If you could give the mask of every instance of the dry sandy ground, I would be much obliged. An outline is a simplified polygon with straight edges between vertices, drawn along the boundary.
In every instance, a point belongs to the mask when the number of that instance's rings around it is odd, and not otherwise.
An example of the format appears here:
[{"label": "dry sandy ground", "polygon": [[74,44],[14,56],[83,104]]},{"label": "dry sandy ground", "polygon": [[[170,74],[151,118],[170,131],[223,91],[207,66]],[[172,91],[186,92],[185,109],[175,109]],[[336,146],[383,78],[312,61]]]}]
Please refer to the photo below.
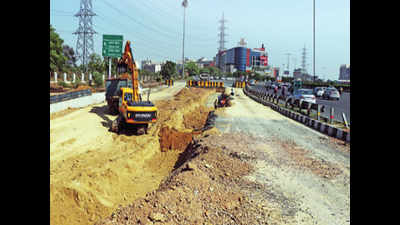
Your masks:
[{"label": "dry sandy ground", "polygon": [[[72,123],[57,121],[61,124],[52,144],[51,159],[51,224],[262,224],[349,224],[349,200],[350,148],[285,117],[270,109],[251,100],[238,88],[231,107],[217,110],[216,128],[201,133],[197,131],[204,121],[208,109],[201,106],[211,106],[217,94],[209,91],[194,89],[185,89],[172,98],[155,101],[160,110],[159,123],[151,128],[149,134],[141,137],[122,135],[118,136],[109,132],[107,126],[113,117],[104,114],[104,109],[93,107],[79,115],[74,112],[60,118],[72,119]],[[75,140],[65,140],[63,128]],[[87,127],[93,127],[89,134],[79,130]],[[187,145],[187,149],[172,150]],[[171,89],[166,91],[178,93]]]},{"label": "dry sandy ground", "polygon": [[[159,188],[115,211],[109,217],[95,224],[101,225],[116,224],[312,224],[349,224],[349,200],[350,148],[334,141],[251,100],[240,90],[236,90],[239,96],[235,96],[233,107],[217,110],[216,128],[195,137],[194,142],[180,158],[177,168],[162,182]],[[212,99],[208,99],[207,105],[212,104]]]},{"label": "dry sandy ground", "polygon": [[184,129],[184,115],[196,111],[205,99],[210,91],[205,90],[181,93],[178,97],[172,98],[185,86],[181,84],[152,94],[151,99],[159,110],[158,122],[150,128],[148,135],[138,136],[127,134],[118,135],[109,131],[110,126],[115,116],[108,115],[106,104],[99,104],[55,116],[50,121],[50,224],[89,224],[111,213],[119,204],[124,205],[145,194],[157,188],[162,178],[168,175],[173,168],[179,156],[180,151],[173,151],[161,152],[159,137],[160,130],[165,126],[179,131]]}]

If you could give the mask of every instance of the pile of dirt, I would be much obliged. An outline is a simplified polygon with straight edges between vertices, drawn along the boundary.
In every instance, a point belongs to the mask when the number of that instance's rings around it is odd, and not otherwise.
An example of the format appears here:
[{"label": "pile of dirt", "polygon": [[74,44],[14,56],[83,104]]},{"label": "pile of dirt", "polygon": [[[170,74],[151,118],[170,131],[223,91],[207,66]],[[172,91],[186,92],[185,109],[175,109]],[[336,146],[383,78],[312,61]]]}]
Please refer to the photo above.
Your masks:
[{"label": "pile of dirt", "polygon": [[157,190],[147,194],[146,197],[138,199],[126,207],[119,208],[108,218],[95,224],[101,225],[112,224],[228,224],[265,224],[269,212],[265,209],[263,205],[256,205],[241,191],[237,183],[243,183],[242,178],[252,171],[252,167],[246,162],[230,155],[224,149],[216,148],[211,148],[201,143],[202,139],[198,140],[196,139],[193,144],[182,156],[181,165],[166,178]]},{"label": "pile of dirt", "polygon": [[202,128],[206,122],[210,109],[209,109],[204,106],[198,106],[193,112],[189,114],[189,113],[184,115],[184,124],[186,128],[191,129],[198,130]]},{"label": "pile of dirt", "polygon": [[160,143],[161,151],[166,152],[164,151],[171,150],[177,150],[181,151],[185,150],[192,140],[192,133],[182,132],[180,132],[173,128],[171,129],[168,127],[162,127],[162,128],[159,134],[160,138]]},{"label": "pile of dirt", "polygon": [[155,102],[158,109],[158,122],[156,126],[153,130],[154,134],[156,133],[160,138],[160,147],[162,151],[171,150],[179,150],[183,151],[191,141],[193,135],[198,133],[196,131],[204,126],[206,122],[208,114],[211,109],[204,107],[207,98],[216,91],[201,89],[190,89],[184,88],[176,94],[173,100]]}]

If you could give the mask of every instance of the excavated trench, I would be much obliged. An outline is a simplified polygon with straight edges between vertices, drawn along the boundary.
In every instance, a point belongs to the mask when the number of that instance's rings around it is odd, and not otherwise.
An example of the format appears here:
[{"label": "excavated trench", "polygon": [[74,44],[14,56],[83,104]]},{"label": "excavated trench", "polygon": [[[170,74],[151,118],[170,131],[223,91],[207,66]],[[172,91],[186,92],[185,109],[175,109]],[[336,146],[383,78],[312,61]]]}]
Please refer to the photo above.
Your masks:
[{"label": "excavated trench", "polygon": [[158,110],[158,122],[149,128],[149,135],[134,136],[112,134],[112,140],[96,148],[85,151],[80,150],[80,154],[63,159],[51,160],[50,171],[50,224],[92,224],[111,214],[114,210],[135,200],[158,188],[162,180],[170,174],[175,168],[184,163],[193,145],[193,136],[198,135],[211,128],[214,115],[211,108],[206,108],[206,103],[215,91],[210,89],[190,88],[184,88],[171,99],[154,102]]}]

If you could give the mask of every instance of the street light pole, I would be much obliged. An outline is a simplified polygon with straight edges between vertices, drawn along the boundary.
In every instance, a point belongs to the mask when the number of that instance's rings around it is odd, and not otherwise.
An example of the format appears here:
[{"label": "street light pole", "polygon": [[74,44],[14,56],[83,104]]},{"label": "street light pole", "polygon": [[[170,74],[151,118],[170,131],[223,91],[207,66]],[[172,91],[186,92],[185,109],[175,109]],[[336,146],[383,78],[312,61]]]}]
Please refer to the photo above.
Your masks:
[{"label": "street light pole", "polygon": [[185,0],[182,3],[183,8],[184,6],[184,13],[183,28],[183,41],[182,56],[182,79],[184,79],[184,66],[185,62],[184,57],[184,48],[185,32],[185,10],[188,4],[187,0]]},{"label": "street light pole", "polygon": [[315,83],[315,0],[313,0],[313,80]]}]

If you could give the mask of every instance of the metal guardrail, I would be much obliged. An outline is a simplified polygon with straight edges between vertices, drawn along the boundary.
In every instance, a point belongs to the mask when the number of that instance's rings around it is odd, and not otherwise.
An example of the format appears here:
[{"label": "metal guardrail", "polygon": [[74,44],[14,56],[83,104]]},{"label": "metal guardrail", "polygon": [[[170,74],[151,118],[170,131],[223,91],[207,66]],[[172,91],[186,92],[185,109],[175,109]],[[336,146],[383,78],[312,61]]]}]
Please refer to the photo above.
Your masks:
[{"label": "metal guardrail", "polygon": [[199,81],[188,80],[186,83],[186,86],[191,87],[211,88],[216,87],[224,87],[224,82],[214,81],[201,80]]},{"label": "metal guardrail", "polygon": [[50,96],[50,104],[56,103],[73,99],[85,96],[89,96],[93,94],[92,93],[90,89],[85,89],[87,90],[82,90],[78,91],[70,92],[64,94],[58,95]]},{"label": "metal guardrail", "polygon": [[[298,107],[298,111],[300,114],[302,109],[306,109],[307,111],[306,115],[309,116],[311,115],[311,111],[315,111],[317,116],[317,120],[321,120],[322,118],[321,113],[324,113],[326,110],[326,106],[324,105],[306,102],[301,100],[295,99],[289,97],[285,97],[281,95],[273,94],[266,93],[261,90],[254,89],[249,86],[246,86],[246,90],[261,100],[267,101],[271,103],[277,104],[281,103],[280,100],[282,100],[286,109],[290,107],[293,111],[295,106],[297,109]],[[334,121],[338,122],[342,122],[340,121],[335,119],[334,116],[334,108],[331,107],[329,111],[329,117],[325,119],[327,119],[329,123],[333,123]],[[346,119],[346,126],[348,126],[349,125]]]}]

